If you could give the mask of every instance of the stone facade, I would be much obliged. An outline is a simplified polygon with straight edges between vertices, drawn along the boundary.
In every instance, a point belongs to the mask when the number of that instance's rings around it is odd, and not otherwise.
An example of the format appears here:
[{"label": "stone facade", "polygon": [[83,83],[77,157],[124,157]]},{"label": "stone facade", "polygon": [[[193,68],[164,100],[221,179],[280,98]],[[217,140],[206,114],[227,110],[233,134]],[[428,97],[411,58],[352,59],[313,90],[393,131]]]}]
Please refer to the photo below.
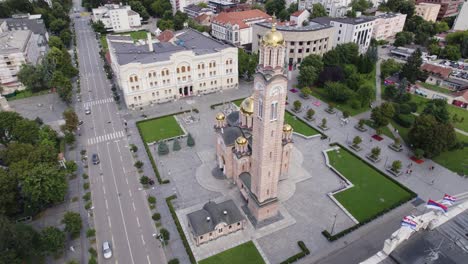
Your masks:
[{"label": "stone facade", "polygon": [[415,14],[423,18],[424,20],[434,22],[438,19],[437,18],[440,8],[440,4],[426,3],[421,3],[417,5],[415,5]]},{"label": "stone facade", "polygon": [[216,147],[219,167],[227,178],[237,184],[251,214],[258,223],[278,214],[278,181],[287,177],[292,146],[292,127],[284,123],[284,115],[287,91],[287,79],[284,73],[284,62],[286,43],[281,33],[276,30],[276,25],[274,21],[272,29],[263,36],[259,52],[259,63],[254,80],[254,94],[242,102],[239,111],[232,112],[227,116],[223,113],[219,113],[216,118],[217,143]]},{"label": "stone facade", "polygon": [[424,3],[439,4],[440,8],[438,14],[437,19],[440,20],[446,17],[456,16],[458,13],[464,1],[465,0],[417,0],[416,3],[419,4]]},{"label": "stone facade", "polygon": [[406,19],[407,14],[395,13],[385,13],[377,12],[373,30],[372,33],[373,37],[377,40],[389,40],[395,38],[397,33],[403,31],[404,26]]}]

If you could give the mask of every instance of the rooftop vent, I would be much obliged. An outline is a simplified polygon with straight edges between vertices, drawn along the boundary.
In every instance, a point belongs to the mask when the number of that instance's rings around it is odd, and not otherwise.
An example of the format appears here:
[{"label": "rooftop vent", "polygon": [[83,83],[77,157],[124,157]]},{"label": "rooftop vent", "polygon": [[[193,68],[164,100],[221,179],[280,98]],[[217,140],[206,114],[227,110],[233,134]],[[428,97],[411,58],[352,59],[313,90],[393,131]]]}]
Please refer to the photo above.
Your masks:
[{"label": "rooftop vent", "polygon": [[224,215],[227,215],[227,211],[225,209],[223,212]]},{"label": "rooftop vent", "polygon": [[206,221],[209,222],[210,221],[210,217],[206,217]]}]

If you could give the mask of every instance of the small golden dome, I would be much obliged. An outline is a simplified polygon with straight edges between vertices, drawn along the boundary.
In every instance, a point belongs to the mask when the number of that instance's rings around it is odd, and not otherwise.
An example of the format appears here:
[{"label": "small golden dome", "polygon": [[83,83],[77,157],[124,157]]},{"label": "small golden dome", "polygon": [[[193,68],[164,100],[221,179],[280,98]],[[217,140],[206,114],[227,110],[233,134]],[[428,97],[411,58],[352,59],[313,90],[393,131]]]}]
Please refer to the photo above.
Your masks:
[{"label": "small golden dome", "polygon": [[253,114],[254,110],[254,100],[252,96],[243,100],[240,106],[240,111],[245,115],[250,116]]},{"label": "small golden dome", "polygon": [[274,16],[273,18],[271,30],[266,34],[263,36],[262,41],[264,45],[271,46],[275,47],[279,45],[283,45],[284,43],[284,38],[282,34],[276,30],[276,17]]},{"label": "small golden dome", "polygon": [[283,132],[291,132],[293,128],[292,127],[292,126],[288,124],[284,124],[283,128]]},{"label": "small golden dome", "polygon": [[245,137],[240,136],[241,137],[239,137],[236,139],[236,143],[242,146],[247,144],[248,141],[247,140]]},{"label": "small golden dome", "polygon": [[225,115],[222,113],[218,113],[216,116],[216,120],[221,121],[225,119]]}]

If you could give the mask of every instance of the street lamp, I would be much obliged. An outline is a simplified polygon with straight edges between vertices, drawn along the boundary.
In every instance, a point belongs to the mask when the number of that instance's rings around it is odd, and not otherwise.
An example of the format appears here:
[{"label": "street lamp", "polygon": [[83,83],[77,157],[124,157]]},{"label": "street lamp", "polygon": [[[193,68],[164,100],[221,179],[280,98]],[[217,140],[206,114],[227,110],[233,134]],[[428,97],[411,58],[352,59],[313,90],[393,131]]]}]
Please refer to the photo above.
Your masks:
[{"label": "street lamp", "polygon": [[334,219],[330,234],[332,237],[333,234],[336,222],[337,214],[335,214],[334,217]]}]

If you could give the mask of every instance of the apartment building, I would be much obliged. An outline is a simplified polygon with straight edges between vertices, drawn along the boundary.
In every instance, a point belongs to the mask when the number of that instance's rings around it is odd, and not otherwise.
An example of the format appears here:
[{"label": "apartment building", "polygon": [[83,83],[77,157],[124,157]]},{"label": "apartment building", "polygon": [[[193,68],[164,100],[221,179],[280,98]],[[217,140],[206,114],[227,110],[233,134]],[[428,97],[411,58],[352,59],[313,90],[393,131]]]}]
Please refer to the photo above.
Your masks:
[{"label": "apartment building", "polygon": [[[43,20],[41,14],[32,14],[34,15],[29,14],[14,14],[11,18],[7,18],[3,20],[0,20],[0,25],[3,21],[5,24],[4,31],[25,30],[31,30],[33,34],[39,35],[43,37],[46,43],[48,40],[49,36]],[[0,29],[0,32],[2,32],[2,29]]]},{"label": "apartment building", "polygon": [[439,4],[440,8],[438,14],[437,19],[440,20],[446,17],[456,16],[461,8],[462,3],[463,4],[464,0],[416,0],[417,5],[418,4],[424,3]]},{"label": "apartment building", "polygon": [[375,18],[373,17],[341,18],[322,17],[318,18],[312,19],[313,22],[324,25],[331,25],[335,29],[335,33],[333,41],[333,46],[346,43],[353,42],[359,45],[359,53],[365,53],[369,47],[371,38],[372,37],[375,20]]},{"label": "apartment building", "polygon": [[389,40],[395,38],[397,33],[403,31],[404,26],[406,19],[407,14],[395,13],[387,13],[377,12],[375,18],[374,27],[372,33],[372,37],[378,40]]},{"label": "apartment building", "polygon": [[211,35],[216,38],[232,44],[236,46],[244,46],[252,44],[252,25],[263,22],[270,21],[272,17],[260,10],[255,9],[253,10],[244,11],[238,12],[228,12],[230,13],[222,12],[217,16],[213,18],[211,26],[212,30]]},{"label": "apartment building", "polygon": [[437,18],[440,8],[440,4],[425,3],[421,3],[416,5],[415,6],[415,14],[422,17],[422,18],[427,21],[434,22],[438,19]]},{"label": "apartment building", "polygon": [[115,32],[122,32],[134,30],[141,26],[141,21],[142,19],[138,13],[132,10],[130,6],[127,5],[107,4],[97,8],[92,8],[92,18],[93,22],[101,21],[104,25],[107,30]]},{"label": "apartment building", "polygon": [[24,90],[25,87],[19,81],[17,75],[22,65],[27,63],[35,65],[39,62],[41,57],[45,54],[47,46],[43,45],[43,41],[41,36],[37,34],[33,34],[32,30],[15,30],[13,31],[8,31],[0,33],[0,84],[3,88],[2,94],[10,94],[18,90]]},{"label": "apartment building", "polygon": [[131,108],[176,100],[180,98],[205,94],[238,87],[238,49],[223,43],[192,29],[188,29],[178,33],[170,42],[154,42],[149,34],[145,46],[135,42],[129,37],[107,35],[111,65],[119,87],[123,92],[126,105]]}]

